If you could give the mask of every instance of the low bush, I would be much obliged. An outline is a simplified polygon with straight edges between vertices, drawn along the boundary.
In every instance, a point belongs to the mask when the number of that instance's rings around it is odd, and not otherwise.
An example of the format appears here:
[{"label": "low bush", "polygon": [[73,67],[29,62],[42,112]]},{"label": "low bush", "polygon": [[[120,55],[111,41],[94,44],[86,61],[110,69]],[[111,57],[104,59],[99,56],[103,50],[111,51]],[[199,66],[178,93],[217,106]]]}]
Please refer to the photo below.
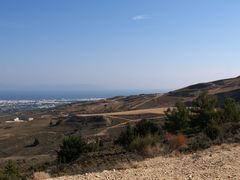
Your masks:
[{"label": "low bush", "polygon": [[73,135],[64,139],[62,145],[60,145],[60,149],[57,153],[58,161],[60,163],[68,163],[73,161],[80,157],[83,153],[85,153],[97,151],[103,146],[103,144],[102,140],[98,139],[94,142],[88,144],[81,136]]},{"label": "low bush", "polygon": [[206,138],[214,143],[214,144],[223,142],[224,138],[231,139],[229,136],[234,137],[234,141],[238,139],[240,133],[238,122],[240,122],[240,106],[235,100],[231,99],[226,99],[223,106],[218,105],[216,97],[209,95],[205,92],[202,92],[193,102],[191,107],[187,107],[182,103],[176,103],[176,108],[167,110],[165,113],[166,117],[166,122],[164,128],[167,132],[173,133],[166,136],[167,141],[175,148],[180,144],[180,141],[185,141],[182,134],[181,138],[177,139],[177,136],[171,135],[181,133],[186,135],[197,136],[200,134],[205,134],[201,136],[203,137],[197,139],[197,142],[193,142],[193,148],[202,148],[207,147],[210,143],[206,143],[202,142],[201,138]]},{"label": "low bush", "polygon": [[159,144],[161,139],[159,135],[155,134],[153,135],[149,134],[143,137],[141,137],[139,136],[134,138],[132,142],[130,144],[128,148],[130,151],[134,151],[141,152],[145,154],[146,154],[147,149],[152,149],[150,148],[157,146],[155,145]]},{"label": "low bush", "polygon": [[62,145],[60,146],[60,150],[57,152],[58,160],[59,163],[68,163],[72,161],[77,159],[82,153],[86,152],[87,148],[87,143],[83,140],[81,136],[70,136],[66,138],[63,141]]},{"label": "low bush", "polygon": [[146,152],[146,149],[150,149],[157,145],[159,142],[160,144],[161,136],[161,131],[153,122],[145,120],[142,120],[136,124],[133,128],[129,125],[128,125],[126,130],[122,132],[118,138],[115,142],[115,143],[120,145],[124,147],[126,149],[130,151]]},{"label": "low bush", "polygon": [[207,136],[205,133],[200,133],[191,138],[188,148],[190,149],[188,150],[195,151],[201,149],[205,149],[210,147],[212,144],[212,140],[208,137]]},{"label": "low bush", "polygon": [[223,134],[223,130],[221,126],[215,123],[209,123],[205,129],[204,131],[208,137],[212,140],[218,139],[217,138],[222,136]]},{"label": "low bush", "polygon": [[224,138],[225,142],[236,143],[236,142],[240,142],[240,122],[228,122],[230,123],[225,123],[223,127],[224,134]]},{"label": "low bush", "polygon": [[153,122],[146,120],[141,120],[141,121],[137,123],[134,129],[134,133],[135,135],[136,136],[144,137],[150,134],[152,135],[155,134],[159,133],[159,129]]},{"label": "low bush", "polygon": [[223,118],[223,123],[228,122],[240,122],[240,106],[234,99],[228,98],[227,100],[226,98],[223,108],[223,115],[222,120]]},{"label": "low bush", "polygon": [[7,165],[4,168],[0,173],[0,179],[3,180],[18,180],[22,179],[20,177],[19,169],[17,165],[12,161],[8,161]]},{"label": "low bush", "polygon": [[115,142],[115,144],[118,144],[122,146],[127,149],[133,140],[134,138],[134,134],[133,127],[132,129],[129,123],[126,130],[127,131],[122,131],[120,135]]},{"label": "low bush", "polygon": [[167,132],[165,137],[168,143],[171,150],[179,149],[182,148],[186,148],[187,146],[187,140],[186,136],[185,136],[181,133],[180,133],[176,135],[168,133]]},{"label": "low bush", "polygon": [[92,152],[99,151],[102,146],[103,148],[103,141],[98,138],[97,137],[96,142],[94,142],[87,144],[86,149],[87,152]]}]

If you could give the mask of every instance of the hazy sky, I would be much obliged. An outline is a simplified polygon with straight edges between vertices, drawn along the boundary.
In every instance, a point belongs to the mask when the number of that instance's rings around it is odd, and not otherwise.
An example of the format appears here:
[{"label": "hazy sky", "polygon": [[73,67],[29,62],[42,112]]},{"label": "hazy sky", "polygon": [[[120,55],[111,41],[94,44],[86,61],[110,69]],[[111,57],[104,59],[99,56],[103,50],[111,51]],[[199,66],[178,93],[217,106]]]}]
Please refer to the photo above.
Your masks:
[{"label": "hazy sky", "polygon": [[194,83],[236,76],[240,75],[240,0],[122,0],[0,0],[0,89],[14,88],[18,89],[31,88],[51,89],[63,87],[75,89],[83,87],[98,89],[173,89]]}]

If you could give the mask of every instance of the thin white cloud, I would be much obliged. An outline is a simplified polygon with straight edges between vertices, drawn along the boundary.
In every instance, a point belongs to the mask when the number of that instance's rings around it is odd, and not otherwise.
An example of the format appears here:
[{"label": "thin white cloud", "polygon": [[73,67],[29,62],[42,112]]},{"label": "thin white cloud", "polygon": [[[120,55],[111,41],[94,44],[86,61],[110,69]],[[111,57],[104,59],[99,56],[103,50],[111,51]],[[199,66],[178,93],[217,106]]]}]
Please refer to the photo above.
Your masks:
[{"label": "thin white cloud", "polygon": [[147,15],[139,15],[132,17],[132,20],[138,21],[143,20],[150,19],[151,17]]}]

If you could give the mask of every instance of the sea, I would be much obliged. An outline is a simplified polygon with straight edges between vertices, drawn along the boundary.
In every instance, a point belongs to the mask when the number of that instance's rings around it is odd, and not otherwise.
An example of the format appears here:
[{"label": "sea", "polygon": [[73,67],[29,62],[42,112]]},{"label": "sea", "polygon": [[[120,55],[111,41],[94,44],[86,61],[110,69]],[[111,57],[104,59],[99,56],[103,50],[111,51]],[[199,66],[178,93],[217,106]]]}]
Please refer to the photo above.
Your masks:
[{"label": "sea", "polygon": [[124,96],[142,94],[147,94],[151,93],[162,92],[163,91],[147,90],[117,90],[113,91],[43,91],[39,92],[35,91],[0,91],[0,115],[4,113],[12,113],[16,112],[33,110],[53,108],[58,106],[75,102],[88,101],[96,100],[106,98],[117,96]]}]

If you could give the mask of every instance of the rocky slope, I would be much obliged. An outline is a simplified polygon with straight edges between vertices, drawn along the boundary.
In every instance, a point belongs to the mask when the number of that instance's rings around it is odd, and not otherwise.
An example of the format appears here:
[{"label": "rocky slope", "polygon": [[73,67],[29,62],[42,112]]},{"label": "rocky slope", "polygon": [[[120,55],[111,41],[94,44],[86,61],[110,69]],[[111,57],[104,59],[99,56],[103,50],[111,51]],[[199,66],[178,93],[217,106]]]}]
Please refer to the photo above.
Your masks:
[{"label": "rocky slope", "polygon": [[147,159],[141,162],[137,162],[131,167],[126,167],[126,169],[118,170],[105,171],[98,173],[92,173],[83,175],[71,176],[60,177],[51,179],[52,180],[88,180],[92,179],[101,180],[110,179],[108,180],[117,179],[127,180],[131,179],[147,180],[172,179],[176,180],[189,179],[240,179],[240,155],[239,157],[240,149],[240,144],[234,144],[228,145],[222,144],[224,145],[212,147],[209,149],[199,152],[191,154],[186,155],[180,154],[175,154],[169,157],[160,156],[151,159]]}]

